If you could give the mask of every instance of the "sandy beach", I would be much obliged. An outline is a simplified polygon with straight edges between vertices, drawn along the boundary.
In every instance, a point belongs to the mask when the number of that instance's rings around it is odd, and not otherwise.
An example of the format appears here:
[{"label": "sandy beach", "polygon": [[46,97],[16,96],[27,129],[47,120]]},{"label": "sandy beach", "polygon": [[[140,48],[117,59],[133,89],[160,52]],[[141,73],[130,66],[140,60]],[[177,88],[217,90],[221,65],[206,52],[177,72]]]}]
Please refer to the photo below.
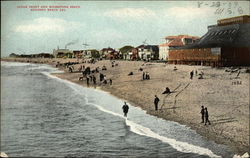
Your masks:
[{"label": "sandy beach", "polygon": [[[242,68],[238,78],[236,78],[237,73],[226,72],[226,67],[221,69],[202,66],[173,65],[162,63],[158,63],[138,61],[114,61],[119,65],[112,68],[111,61],[107,60],[98,61],[94,64],[88,63],[83,63],[79,60],[80,64],[74,65],[75,71],[82,65],[94,69],[97,67],[102,68],[103,64],[108,68],[99,72],[105,74],[108,80],[112,78],[112,85],[100,83],[99,78],[99,73],[92,73],[96,76],[97,82],[97,87],[91,82],[89,87],[92,88],[99,88],[127,101],[134,106],[138,106],[147,111],[147,113],[164,119],[178,122],[187,126],[193,129],[206,138],[213,141],[230,146],[235,153],[240,154],[249,153],[249,88],[250,78],[249,73],[246,73],[244,68]],[[82,76],[82,73],[70,73],[67,68],[61,66],[58,68],[66,72],[53,75],[74,82],[83,86],[87,86],[85,77],[81,82],[78,78]],[[3,61],[17,61],[48,64],[55,66],[58,62],[63,63],[71,61],[77,61],[77,59],[18,59],[10,58]],[[201,123],[201,105],[208,107],[209,117],[211,125],[205,125]],[[198,79],[198,75],[194,74],[192,81],[189,74],[192,70],[204,73],[204,79]],[[159,110],[155,111],[153,102],[155,94],[160,98]],[[144,72],[150,73],[150,80],[142,80],[142,72],[138,68],[142,68]],[[173,93],[169,94],[161,94],[168,86]],[[127,75],[132,71],[134,75]],[[174,66],[178,69],[174,72]]]}]

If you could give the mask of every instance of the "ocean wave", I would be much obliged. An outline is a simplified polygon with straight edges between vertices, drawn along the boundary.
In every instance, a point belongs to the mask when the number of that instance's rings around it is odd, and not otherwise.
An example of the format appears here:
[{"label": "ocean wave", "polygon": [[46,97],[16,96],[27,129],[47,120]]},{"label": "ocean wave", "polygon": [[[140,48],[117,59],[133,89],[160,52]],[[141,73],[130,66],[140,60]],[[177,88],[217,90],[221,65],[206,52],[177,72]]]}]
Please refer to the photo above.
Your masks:
[{"label": "ocean wave", "polygon": [[36,64],[28,63],[15,62],[11,62],[1,61],[1,66],[12,67],[16,67],[25,66],[34,65]]},{"label": "ocean wave", "polygon": [[[177,150],[178,151],[186,153],[195,153],[201,155],[206,155],[210,157],[222,157],[215,154],[210,150],[206,148],[190,144],[186,142],[178,141],[174,139],[163,136],[160,135],[154,132],[149,128],[143,126],[132,121],[133,120],[128,120],[127,118],[120,114],[106,109],[101,106],[98,105],[93,103],[89,103],[87,98],[85,95],[85,99],[87,103],[87,104],[92,105],[96,107],[101,111],[108,113],[121,118],[125,119],[127,127],[128,126],[129,126],[131,131],[136,134],[145,136],[153,138],[160,140],[165,143],[167,143]],[[80,92],[78,88],[76,87],[80,86],[74,83],[57,77],[52,75],[51,74],[46,72],[44,74],[51,78],[56,79],[61,82],[67,83],[74,91],[79,92]]]}]

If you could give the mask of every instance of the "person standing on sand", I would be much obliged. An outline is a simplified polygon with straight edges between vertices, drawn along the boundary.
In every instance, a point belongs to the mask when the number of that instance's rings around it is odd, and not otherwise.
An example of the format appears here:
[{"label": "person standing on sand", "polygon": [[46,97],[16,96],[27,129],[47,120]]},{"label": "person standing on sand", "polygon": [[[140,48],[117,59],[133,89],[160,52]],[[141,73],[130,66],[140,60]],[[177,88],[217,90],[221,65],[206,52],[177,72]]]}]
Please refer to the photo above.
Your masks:
[{"label": "person standing on sand", "polygon": [[128,114],[129,107],[126,103],[127,102],[123,102],[126,104],[123,105],[122,110],[123,108],[124,117],[127,117],[127,112]]},{"label": "person standing on sand", "polygon": [[145,80],[145,72],[143,72],[143,80]]},{"label": "person standing on sand", "polygon": [[93,74],[93,84],[96,85],[96,78]]},{"label": "person standing on sand", "polygon": [[209,118],[208,111],[207,112],[207,108],[206,106],[204,115],[205,117],[205,125],[208,123],[210,126],[211,124],[208,118]]},{"label": "person standing on sand", "polygon": [[200,114],[201,112],[201,116],[202,122],[200,123],[204,123],[204,119],[205,111],[204,106],[201,106],[201,110]]},{"label": "person standing on sand", "polygon": [[150,76],[148,72],[147,75],[147,79],[150,80]]},{"label": "person standing on sand", "polygon": [[89,76],[86,77],[87,85],[88,87],[89,85]]},{"label": "person standing on sand", "polygon": [[192,70],[190,73],[190,79],[194,78],[193,77],[194,72]]},{"label": "person standing on sand", "polygon": [[104,78],[104,76],[101,72],[100,74],[100,82],[102,82]]},{"label": "person standing on sand", "polygon": [[156,94],[155,96],[154,102],[155,106],[155,109],[157,112],[158,108],[158,104],[160,100],[157,96]]},{"label": "person standing on sand", "polygon": [[103,83],[106,84],[107,84],[107,79],[105,74],[103,80],[104,80]]}]

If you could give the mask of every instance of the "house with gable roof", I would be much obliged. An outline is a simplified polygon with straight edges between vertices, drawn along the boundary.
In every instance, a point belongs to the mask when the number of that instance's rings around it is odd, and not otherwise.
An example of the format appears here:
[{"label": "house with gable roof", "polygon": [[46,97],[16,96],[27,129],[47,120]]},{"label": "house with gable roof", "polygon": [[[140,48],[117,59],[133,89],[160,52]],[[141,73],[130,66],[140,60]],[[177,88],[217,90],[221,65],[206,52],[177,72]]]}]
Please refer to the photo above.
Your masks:
[{"label": "house with gable roof", "polygon": [[159,45],[159,59],[162,60],[167,60],[169,55],[169,49],[171,48],[175,48],[187,45],[192,44],[200,38],[197,36],[181,35],[177,35],[179,36],[169,36],[165,37],[166,42],[162,44]]},{"label": "house with gable roof", "polygon": [[181,47],[171,49],[169,52],[169,63],[178,64],[190,64],[212,66],[250,66],[250,15],[244,15],[242,16],[234,17],[223,19],[218,20],[216,25],[208,26],[208,30],[206,34],[201,37],[198,41],[193,44]]}]

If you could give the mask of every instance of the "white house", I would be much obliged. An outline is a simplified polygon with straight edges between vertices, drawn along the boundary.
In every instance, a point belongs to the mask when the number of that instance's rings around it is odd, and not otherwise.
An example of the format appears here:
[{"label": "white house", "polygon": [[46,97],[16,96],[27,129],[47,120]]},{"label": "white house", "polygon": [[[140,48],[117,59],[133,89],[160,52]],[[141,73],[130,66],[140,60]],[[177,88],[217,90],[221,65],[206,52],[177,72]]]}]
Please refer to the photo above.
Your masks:
[{"label": "white house", "polygon": [[162,60],[168,60],[168,56],[169,50],[172,46],[172,48],[179,47],[186,45],[192,44],[197,40],[200,38],[196,36],[183,35],[179,35],[177,36],[169,36],[165,37],[166,42],[162,44],[159,45],[159,59]]},{"label": "white house", "polygon": [[156,45],[145,45],[147,46],[142,45],[137,47],[138,51],[138,55],[141,60],[158,60],[159,58],[159,47]]},{"label": "white house", "polygon": [[164,44],[160,44],[159,47],[159,59],[162,60],[167,60],[168,59],[168,55],[169,47],[167,43],[162,43]]},{"label": "white house", "polygon": [[68,49],[59,49],[59,46],[56,51],[56,49],[53,50],[53,54],[55,58],[59,58],[66,57],[71,58],[73,56],[73,52]]}]

